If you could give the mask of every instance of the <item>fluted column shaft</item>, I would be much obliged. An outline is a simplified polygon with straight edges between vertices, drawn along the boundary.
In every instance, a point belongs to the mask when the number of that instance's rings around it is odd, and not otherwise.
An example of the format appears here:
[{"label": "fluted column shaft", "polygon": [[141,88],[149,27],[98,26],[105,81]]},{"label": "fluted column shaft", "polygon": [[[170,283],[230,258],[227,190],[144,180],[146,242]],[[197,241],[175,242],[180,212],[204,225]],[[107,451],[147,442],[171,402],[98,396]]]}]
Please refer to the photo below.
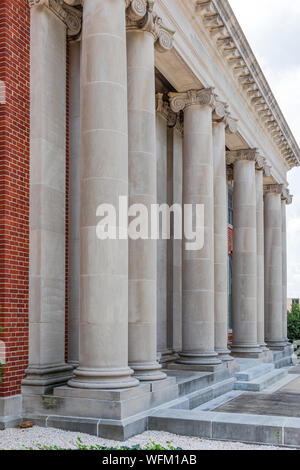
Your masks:
[{"label": "fluted column shaft", "polygon": [[256,211],[257,233],[257,339],[258,343],[262,348],[266,347],[265,341],[264,324],[264,213],[263,190],[263,170],[256,170]]},{"label": "fluted column shaft", "polygon": [[[155,97],[154,51],[154,37],[151,32],[134,29],[128,29],[127,34],[128,93],[129,154],[129,205],[138,204],[144,204],[148,209],[150,214],[151,205],[156,203],[157,196],[156,185],[156,135],[155,124],[156,120]],[[157,272],[156,268],[157,258],[157,241],[149,239],[129,240],[129,363],[135,372],[135,376],[144,381],[165,379],[166,375],[160,371],[161,366],[157,363],[157,304],[156,300],[157,292]]]},{"label": "fluted column shaft", "polygon": [[283,274],[282,269],[282,219],[281,196],[281,189],[280,185],[272,185],[265,187],[264,206],[264,220],[265,242],[265,336],[267,345],[272,349],[282,349],[286,344],[283,338],[282,297]]},{"label": "fluted column shaft", "polygon": [[228,301],[228,217],[226,163],[225,140],[225,131],[226,123],[223,121],[213,123],[213,146],[214,168],[214,286],[215,330],[215,349],[221,359],[224,361],[232,360],[227,346],[228,342],[228,311],[227,307]]},{"label": "fluted column shaft", "polygon": [[83,11],[81,77],[81,202],[80,239],[81,243],[80,272],[81,303],[80,310],[80,366],[75,371],[75,378],[68,383],[71,387],[104,389],[130,387],[138,384],[137,380],[131,377],[132,371],[128,365],[128,240],[100,240],[96,235],[96,226],[99,220],[96,216],[97,206],[102,203],[111,204],[117,209],[120,196],[128,196],[128,155],[127,110],[126,46],[125,11],[124,0],[84,0]]},{"label": "fluted column shaft", "polygon": [[237,156],[234,162],[234,217],[233,240],[233,314],[232,318],[233,328],[233,337],[232,352],[237,355],[246,356],[254,355],[260,352],[257,340],[257,244],[256,221],[256,192],[255,169],[256,161],[254,151],[246,152],[240,151]]},{"label": "fluted column shaft", "polygon": [[286,215],[286,200],[282,199],[281,203],[282,225],[282,316],[283,338],[288,344],[287,319],[287,238]]}]

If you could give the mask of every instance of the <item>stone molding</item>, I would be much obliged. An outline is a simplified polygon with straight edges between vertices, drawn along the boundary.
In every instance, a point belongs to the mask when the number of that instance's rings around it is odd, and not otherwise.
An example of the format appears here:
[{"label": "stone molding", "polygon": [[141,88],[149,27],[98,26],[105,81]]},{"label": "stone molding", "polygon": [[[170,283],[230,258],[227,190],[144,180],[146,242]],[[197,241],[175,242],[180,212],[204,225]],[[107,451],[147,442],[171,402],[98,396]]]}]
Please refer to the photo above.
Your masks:
[{"label": "stone molding", "polygon": [[266,129],[269,133],[271,138],[280,151],[287,164],[291,168],[300,164],[300,150],[279,108],[271,90],[243,33],[227,0],[197,0],[195,4],[195,12],[201,17],[203,24],[227,65],[229,65],[245,96]]},{"label": "stone molding", "polygon": [[181,118],[181,114],[179,113],[175,113],[171,108],[169,102],[163,99],[164,95],[161,93],[157,93],[156,96],[156,110],[160,115],[166,119],[168,127],[171,128],[176,128],[182,135],[183,133],[183,121]]},{"label": "stone molding", "polygon": [[82,26],[82,12],[73,6],[69,6],[71,5],[80,4],[74,0],[69,0],[67,5],[63,0],[28,0],[29,6],[30,8],[42,6],[46,6],[50,10],[66,25],[67,29],[67,33],[69,37],[77,37],[80,35]]},{"label": "stone molding", "polygon": [[173,46],[174,36],[175,32],[169,29],[163,24],[163,20],[154,11],[154,6],[155,0],[125,0],[126,14],[127,31],[138,30],[148,32],[153,35],[155,47],[159,52],[165,52],[171,50]]}]

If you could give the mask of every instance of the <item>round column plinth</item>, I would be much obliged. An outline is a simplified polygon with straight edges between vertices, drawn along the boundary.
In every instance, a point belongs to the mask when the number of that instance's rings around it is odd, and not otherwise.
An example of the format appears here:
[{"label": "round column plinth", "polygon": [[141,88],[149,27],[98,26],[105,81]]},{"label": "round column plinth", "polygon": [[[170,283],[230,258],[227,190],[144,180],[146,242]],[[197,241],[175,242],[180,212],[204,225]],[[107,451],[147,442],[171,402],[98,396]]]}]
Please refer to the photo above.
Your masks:
[{"label": "round column plinth", "polygon": [[130,368],[110,369],[96,369],[80,367],[74,371],[75,377],[68,381],[68,385],[73,388],[90,389],[110,389],[129,388],[137,386],[139,382],[136,378],[132,377],[133,372]]},{"label": "round column plinth", "polygon": [[154,363],[140,363],[142,364],[136,363],[130,363],[130,365],[134,370],[134,377],[140,381],[142,382],[145,381],[153,381],[162,380],[168,377],[167,376],[164,372],[161,371],[162,366],[156,362],[152,362]]},{"label": "round column plinth", "polygon": [[181,352],[179,355],[179,359],[175,362],[179,363],[177,364],[192,365],[209,366],[220,365],[222,362],[218,356],[216,352],[212,352],[198,353]]}]

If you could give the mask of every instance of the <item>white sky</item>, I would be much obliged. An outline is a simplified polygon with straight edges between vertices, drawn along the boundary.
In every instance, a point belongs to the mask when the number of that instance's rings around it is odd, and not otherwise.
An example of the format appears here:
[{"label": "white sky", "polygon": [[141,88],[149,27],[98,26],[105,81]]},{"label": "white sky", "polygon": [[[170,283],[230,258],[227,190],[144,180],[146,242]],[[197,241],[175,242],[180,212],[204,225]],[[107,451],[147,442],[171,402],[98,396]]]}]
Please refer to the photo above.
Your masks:
[{"label": "white sky", "polygon": [[[229,0],[231,5],[267,79],[286,119],[299,145],[300,143],[300,0]],[[300,299],[300,168],[295,168],[289,174],[290,191],[294,196],[293,204],[287,208],[288,222],[287,228],[288,234],[288,297]]]}]

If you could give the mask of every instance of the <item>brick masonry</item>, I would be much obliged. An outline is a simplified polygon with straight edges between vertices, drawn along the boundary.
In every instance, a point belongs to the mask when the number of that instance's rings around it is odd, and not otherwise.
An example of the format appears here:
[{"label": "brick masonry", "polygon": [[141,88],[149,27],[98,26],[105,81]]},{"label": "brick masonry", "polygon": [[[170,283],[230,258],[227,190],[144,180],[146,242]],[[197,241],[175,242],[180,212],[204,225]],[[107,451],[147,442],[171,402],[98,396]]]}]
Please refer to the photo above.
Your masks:
[{"label": "brick masonry", "polygon": [[30,67],[30,11],[26,0],[0,0],[0,79],[5,85],[5,103],[1,99],[0,110],[0,307],[0,325],[4,327],[4,331],[1,335],[0,339],[5,342],[7,363],[3,382],[0,386],[0,397],[10,396],[20,392],[20,386],[28,360],[28,296],[29,260],[29,179],[30,111],[30,85],[29,81]]}]

